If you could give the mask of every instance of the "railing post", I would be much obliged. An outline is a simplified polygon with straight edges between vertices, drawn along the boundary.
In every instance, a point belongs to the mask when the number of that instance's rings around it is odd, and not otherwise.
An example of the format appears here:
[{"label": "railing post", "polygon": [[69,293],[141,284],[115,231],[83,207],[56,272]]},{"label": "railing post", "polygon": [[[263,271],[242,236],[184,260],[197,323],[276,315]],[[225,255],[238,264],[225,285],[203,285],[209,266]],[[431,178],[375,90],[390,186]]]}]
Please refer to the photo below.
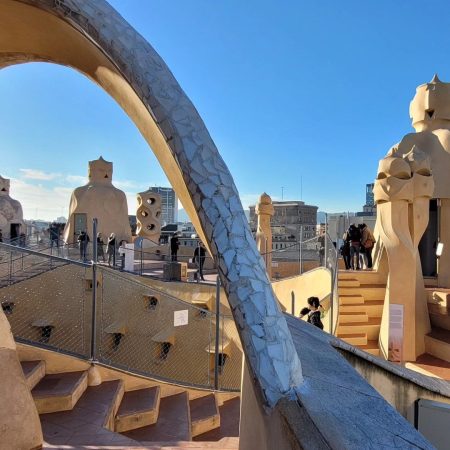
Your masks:
[{"label": "railing post", "polygon": [[325,215],[325,225],[324,244],[324,267],[327,267],[328,251],[328,218],[326,213]]},{"label": "railing post", "polygon": [[299,274],[301,275],[303,271],[302,249],[303,233],[303,225],[301,225],[300,228],[299,247]]},{"label": "railing post", "polygon": [[92,274],[92,313],[91,336],[91,340],[90,359],[95,362],[96,358],[96,349],[97,321],[96,315],[97,287],[97,220],[95,217],[93,220],[93,249]]},{"label": "railing post", "polygon": [[219,373],[219,355],[220,323],[220,281],[219,276],[217,276],[216,285],[216,303],[215,308],[216,318],[215,341],[215,353],[214,376],[214,389],[218,391],[219,385],[219,379],[218,381]]},{"label": "railing post", "polygon": [[13,260],[13,256],[12,251],[10,251],[10,255],[9,272],[9,285],[13,284],[12,283],[12,270]]},{"label": "railing post", "polygon": [[295,315],[295,295],[294,291],[291,291],[291,314],[294,315]]}]

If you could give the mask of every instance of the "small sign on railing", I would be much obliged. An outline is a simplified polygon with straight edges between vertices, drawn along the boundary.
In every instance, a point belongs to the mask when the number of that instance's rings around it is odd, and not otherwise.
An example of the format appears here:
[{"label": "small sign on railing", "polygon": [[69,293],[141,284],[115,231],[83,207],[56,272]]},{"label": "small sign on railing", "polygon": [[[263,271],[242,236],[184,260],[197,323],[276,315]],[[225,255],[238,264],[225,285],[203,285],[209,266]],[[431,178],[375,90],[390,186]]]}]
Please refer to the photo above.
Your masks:
[{"label": "small sign on railing", "polygon": [[174,311],[174,326],[181,326],[188,325],[188,310],[182,310],[178,311]]}]

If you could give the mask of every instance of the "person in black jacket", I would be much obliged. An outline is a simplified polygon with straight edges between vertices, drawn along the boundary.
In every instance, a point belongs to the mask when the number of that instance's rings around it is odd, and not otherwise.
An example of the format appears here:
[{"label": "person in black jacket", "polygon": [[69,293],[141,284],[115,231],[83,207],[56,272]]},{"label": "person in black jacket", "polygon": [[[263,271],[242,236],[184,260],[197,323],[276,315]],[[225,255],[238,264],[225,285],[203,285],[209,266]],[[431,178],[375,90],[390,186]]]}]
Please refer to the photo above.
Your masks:
[{"label": "person in black jacket", "polygon": [[302,309],[300,313],[300,318],[308,314],[307,322],[323,330],[324,326],[321,320],[321,310],[322,306],[320,304],[318,297],[309,297],[307,301],[309,306]]},{"label": "person in black jacket", "polygon": [[197,280],[200,278],[203,282],[204,280],[203,271],[203,267],[206,255],[205,249],[203,243],[200,241],[198,245],[194,251],[193,258],[193,262],[197,264],[198,270],[197,276]]},{"label": "person in black jacket", "polygon": [[179,241],[178,234],[176,233],[174,233],[170,239],[170,247],[171,261],[177,261],[177,254],[179,247]]}]

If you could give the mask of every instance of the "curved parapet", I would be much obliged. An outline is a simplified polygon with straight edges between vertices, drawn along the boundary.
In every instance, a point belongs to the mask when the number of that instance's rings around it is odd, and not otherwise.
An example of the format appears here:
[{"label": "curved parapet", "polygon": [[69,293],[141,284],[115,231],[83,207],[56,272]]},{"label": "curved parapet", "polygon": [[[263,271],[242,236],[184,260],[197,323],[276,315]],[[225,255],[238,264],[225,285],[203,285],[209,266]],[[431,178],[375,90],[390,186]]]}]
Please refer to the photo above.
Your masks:
[{"label": "curved parapet", "polygon": [[3,0],[0,4],[0,67],[24,62],[41,61],[55,62],[74,68],[96,82],[116,100],[135,123],[155,153],[184,207],[215,260],[221,280],[228,297],[251,372],[266,405],[273,407],[282,396],[293,397],[295,389],[302,381],[300,362],[285,320],[280,311],[267,276],[264,264],[251,233],[232,177],[198,113],[177,82],[164,62],[149,44],[105,0],[68,0],[56,2],[45,0]]}]

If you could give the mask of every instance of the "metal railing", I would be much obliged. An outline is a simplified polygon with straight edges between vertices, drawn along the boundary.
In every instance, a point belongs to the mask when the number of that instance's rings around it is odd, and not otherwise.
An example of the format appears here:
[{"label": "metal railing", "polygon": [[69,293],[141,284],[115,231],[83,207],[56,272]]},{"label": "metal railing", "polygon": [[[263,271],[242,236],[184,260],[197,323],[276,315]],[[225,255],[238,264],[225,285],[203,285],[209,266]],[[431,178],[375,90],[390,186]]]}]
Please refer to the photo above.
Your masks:
[{"label": "metal railing", "polygon": [[15,339],[20,342],[49,349],[149,377],[182,385],[228,391],[240,391],[242,355],[239,340],[232,316],[220,312],[219,288],[215,298],[205,298],[204,303],[195,304],[183,301],[164,291],[131,276],[95,262],[83,262],[0,243],[0,303],[10,322]]}]

